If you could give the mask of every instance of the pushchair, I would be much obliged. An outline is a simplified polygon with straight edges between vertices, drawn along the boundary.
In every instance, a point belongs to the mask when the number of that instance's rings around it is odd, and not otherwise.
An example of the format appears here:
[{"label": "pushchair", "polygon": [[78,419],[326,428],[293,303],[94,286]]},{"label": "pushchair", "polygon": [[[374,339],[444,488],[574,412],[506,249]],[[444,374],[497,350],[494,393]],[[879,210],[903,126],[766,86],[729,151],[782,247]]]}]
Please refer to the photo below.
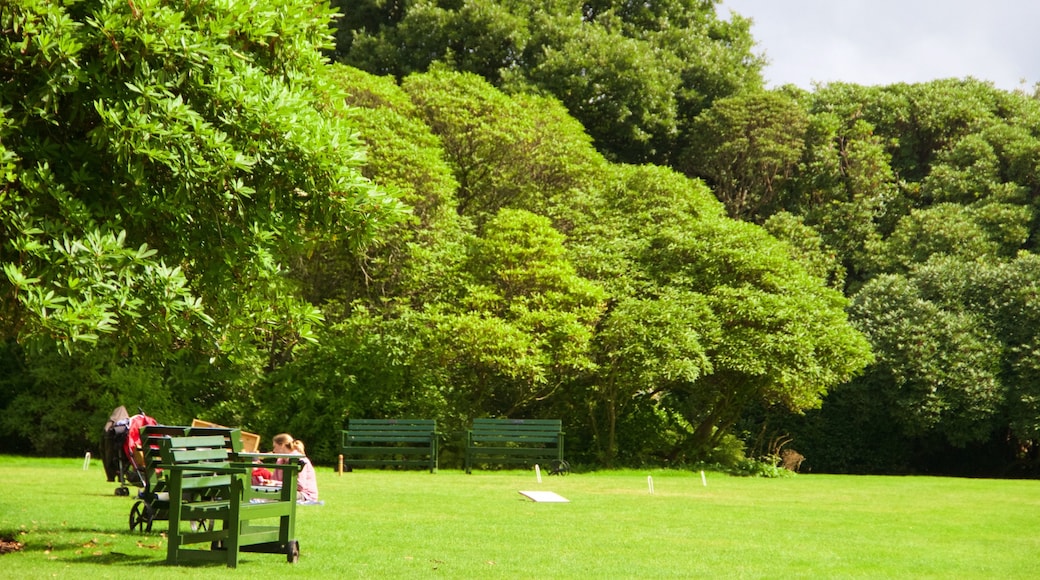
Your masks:
[{"label": "pushchair", "polygon": [[145,465],[141,437],[141,429],[146,426],[157,425],[157,421],[140,410],[137,415],[130,416],[124,406],[118,406],[111,414],[104,428],[102,440],[102,457],[107,479],[110,482],[118,480],[120,485],[115,491],[116,496],[129,496],[128,484],[140,487],[145,484],[144,473]]}]

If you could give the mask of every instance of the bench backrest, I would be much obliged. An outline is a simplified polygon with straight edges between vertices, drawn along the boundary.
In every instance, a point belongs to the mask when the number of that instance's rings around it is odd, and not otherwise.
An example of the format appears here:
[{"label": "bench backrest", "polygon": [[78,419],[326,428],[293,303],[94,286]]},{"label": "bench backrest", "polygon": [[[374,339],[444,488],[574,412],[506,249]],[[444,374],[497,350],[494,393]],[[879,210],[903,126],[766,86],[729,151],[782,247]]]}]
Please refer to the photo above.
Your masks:
[{"label": "bench backrest", "polygon": [[181,477],[178,485],[181,490],[218,488],[230,486],[232,477],[226,470],[234,456],[227,446],[227,438],[221,434],[216,435],[168,437],[160,442],[160,451],[163,466],[178,466]]},{"label": "bench backrest", "polygon": [[350,419],[347,428],[343,433],[343,446],[347,447],[353,442],[429,442],[432,437],[436,436],[436,421],[423,419]]},{"label": "bench backrest", "polygon": [[236,428],[214,427],[201,427],[193,426],[188,428],[187,435],[194,436],[221,436],[224,440],[224,448],[233,454],[238,454],[243,452],[244,446],[241,429]]},{"label": "bench backrest", "polygon": [[562,432],[562,421],[557,419],[499,419],[477,418],[473,422],[470,432],[470,440],[474,442],[506,442],[557,443]]},{"label": "bench backrest", "polygon": [[171,437],[198,436],[220,436],[223,441],[222,447],[234,455],[242,451],[241,430],[228,428],[205,428],[182,426],[154,425],[143,428],[141,434],[145,457],[145,474],[146,492],[154,483],[154,479],[158,471],[157,466],[162,462],[161,449]]}]

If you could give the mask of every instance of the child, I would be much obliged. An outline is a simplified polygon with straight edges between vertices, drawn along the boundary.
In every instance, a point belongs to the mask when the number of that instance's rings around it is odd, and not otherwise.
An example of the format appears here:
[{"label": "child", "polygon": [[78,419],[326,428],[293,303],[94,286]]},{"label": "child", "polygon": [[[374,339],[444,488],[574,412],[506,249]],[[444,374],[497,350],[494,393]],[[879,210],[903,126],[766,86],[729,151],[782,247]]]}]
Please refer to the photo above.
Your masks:
[{"label": "child", "polygon": [[261,467],[252,468],[252,485],[256,486],[261,485],[268,485],[268,482],[273,479],[273,475],[271,471],[264,467],[259,459],[258,459],[253,462]]},{"label": "child", "polygon": [[[303,467],[298,476],[297,483],[298,503],[319,503],[318,491],[315,471],[310,461],[306,456],[303,442],[295,439],[289,434],[283,433],[273,437],[273,452],[281,454],[295,454],[303,456],[299,461]],[[282,481],[282,470],[276,469],[273,474],[275,480]],[[279,463],[283,463],[286,461],[280,458]]]}]

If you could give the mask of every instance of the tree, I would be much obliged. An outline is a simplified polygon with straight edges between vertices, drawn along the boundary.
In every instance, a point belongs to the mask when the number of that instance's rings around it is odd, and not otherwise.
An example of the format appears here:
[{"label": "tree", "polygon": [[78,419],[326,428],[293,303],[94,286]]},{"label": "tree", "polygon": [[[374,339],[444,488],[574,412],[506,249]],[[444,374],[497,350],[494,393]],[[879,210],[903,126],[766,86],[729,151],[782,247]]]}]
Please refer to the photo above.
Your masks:
[{"label": "tree", "polygon": [[[193,391],[192,399],[209,406],[216,394],[233,401],[249,397],[248,387],[261,371],[283,364],[298,343],[312,339],[321,314],[313,305],[299,299],[287,266],[316,242],[335,237],[357,244],[370,237],[375,225],[397,214],[399,206],[360,175],[361,147],[342,115],[342,96],[331,82],[321,50],[330,46],[328,9],[303,0],[279,0],[259,9],[237,4],[187,4],[158,0],[138,2],[85,1],[67,5],[17,0],[0,11],[0,64],[7,80],[0,88],[0,138],[5,177],[0,195],[0,259],[6,275],[0,290],[3,339],[28,344],[31,365],[56,348],[76,357],[103,376],[122,366],[143,364],[169,382],[184,368],[209,369],[208,386]],[[94,409],[98,425],[110,409]],[[32,395],[47,398],[46,388]]]},{"label": "tree", "polygon": [[[1031,249],[1034,244],[1035,201],[1030,197],[1037,184],[1028,167],[1035,167],[1040,106],[1025,94],[1008,93],[971,79],[884,87],[862,87],[836,83],[797,98],[808,107],[810,121],[806,151],[796,175],[782,195],[790,212],[805,216],[804,224],[817,230],[823,242],[841,258],[849,275],[846,290],[854,302],[851,321],[869,336],[878,361],[850,383],[839,388],[818,413],[812,413],[793,433],[803,440],[814,469],[905,472],[910,469],[932,469],[945,473],[1001,474],[1001,467],[982,467],[982,460],[1011,461],[1031,446],[1030,412],[1031,339],[1011,328],[1030,327]],[[891,425],[886,431],[873,428],[871,422]],[[965,464],[977,464],[977,472],[963,470]]]},{"label": "tree", "polygon": [[683,414],[693,427],[689,448],[702,454],[718,443],[752,402],[781,406],[797,411],[818,407],[828,389],[850,379],[871,360],[870,348],[864,337],[850,326],[844,309],[846,302],[839,292],[826,287],[824,280],[810,276],[800,264],[791,260],[788,247],[767,236],[760,228],[741,222],[705,219],[692,228],[662,228],[654,237],[647,260],[659,285],[674,286],[702,294],[720,329],[716,340],[704,345],[713,371],[696,381],[671,391],[665,403]]},{"label": "tree", "polygon": [[604,161],[590,146],[587,134],[554,99],[527,95],[508,96],[478,76],[439,69],[425,74],[412,76],[402,81],[402,88],[411,96],[420,116],[440,139],[447,159],[459,184],[456,194],[458,212],[471,218],[478,226],[503,208],[521,208],[545,214],[552,205],[554,196],[564,195],[588,185],[591,171],[600,172]]},{"label": "tree", "polygon": [[618,453],[618,438],[619,422],[637,406],[654,407],[653,401],[669,391],[692,383],[712,372],[712,365],[705,347],[720,331],[702,295],[676,292],[651,299],[628,297],[619,300],[602,322],[596,336],[599,369],[593,391],[599,404],[593,407],[591,418],[602,463],[612,466]]},{"label": "tree", "polygon": [[579,276],[568,259],[563,236],[553,229],[548,219],[522,210],[503,209],[488,223],[484,236],[472,239],[465,269],[470,276],[457,320],[460,324],[451,326],[454,338],[443,337],[457,345],[458,354],[469,353],[464,364],[453,363],[466,374],[483,371],[477,381],[461,381],[458,387],[468,387],[465,396],[474,410],[509,416],[545,399],[592,366],[589,351],[593,328],[600,315],[604,295],[598,285]]},{"label": "tree", "polygon": [[[629,416],[656,417],[661,427],[677,434],[667,447],[653,452],[675,461],[706,457],[751,405],[781,405],[796,411],[818,406],[827,390],[845,381],[871,359],[865,338],[852,329],[844,313],[844,299],[793,258],[796,249],[769,236],[761,227],[726,219],[722,206],[704,186],[675,172],[659,167],[617,167],[599,205],[577,217],[571,236],[576,263],[584,275],[602,280],[612,300],[597,334],[597,371],[590,376],[591,409],[601,437],[599,448],[610,458],[610,424],[626,425]],[[629,332],[628,345],[620,337]]]},{"label": "tree", "polygon": [[858,292],[851,311],[859,327],[866,333],[878,354],[877,364],[869,369],[861,380],[875,385],[874,395],[906,435],[917,437],[937,434],[958,448],[988,439],[999,426],[1007,388],[1000,375],[1005,349],[1002,338],[991,326],[984,311],[970,306],[971,279],[991,277],[985,273],[990,268],[978,262],[966,262],[954,256],[936,256],[907,275],[879,275]]},{"label": "tree", "polygon": [[436,63],[479,75],[514,94],[533,90],[553,95],[584,125],[601,152],[610,159],[637,163],[669,163],[673,152],[682,149],[689,122],[714,100],[748,88],[761,87],[762,59],[751,54],[750,21],[737,16],[726,22],[717,18],[714,2],[676,0],[639,8],[629,2],[576,2],[572,0],[517,1],[464,0],[459,2],[437,3],[417,0],[393,2],[366,1],[345,6],[347,17],[340,28],[338,52],[345,63],[379,74],[391,74],[399,78],[429,69]]},{"label": "tree", "polygon": [[689,151],[684,154],[683,170],[689,174],[705,178],[726,206],[730,217],[738,219],[761,220],[768,216],[769,210],[788,179],[794,175],[798,162],[802,159],[805,135],[808,125],[808,117],[801,105],[780,92],[758,92],[750,94],[719,99],[697,117],[691,129],[692,141]]}]

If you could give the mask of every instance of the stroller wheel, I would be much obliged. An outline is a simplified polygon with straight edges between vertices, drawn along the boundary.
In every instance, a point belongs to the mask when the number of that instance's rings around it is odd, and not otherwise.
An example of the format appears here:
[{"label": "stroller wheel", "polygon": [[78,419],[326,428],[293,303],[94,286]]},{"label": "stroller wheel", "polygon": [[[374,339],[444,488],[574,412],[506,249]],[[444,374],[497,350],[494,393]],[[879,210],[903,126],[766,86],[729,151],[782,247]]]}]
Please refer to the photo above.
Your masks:
[{"label": "stroller wheel", "polygon": [[155,518],[155,513],[151,506],[142,501],[138,501],[132,507],[129,518],[129,524],[131,531],[136,530],[142,532],[150,532]]},{"label": "stroller wheel", "polygon": [[145,531],[146,520],[145,511],[143,508],[143,502],[139,501],[132,506],[129,517],[129,527],[131,531],[137,530],[140,531]]},{"label": "stroller wheel", "polygon": [[116,496],[129,496],[130,492],[128,488],[126,487],[118,487],[120,488],[116,488],[115,493]]}]

